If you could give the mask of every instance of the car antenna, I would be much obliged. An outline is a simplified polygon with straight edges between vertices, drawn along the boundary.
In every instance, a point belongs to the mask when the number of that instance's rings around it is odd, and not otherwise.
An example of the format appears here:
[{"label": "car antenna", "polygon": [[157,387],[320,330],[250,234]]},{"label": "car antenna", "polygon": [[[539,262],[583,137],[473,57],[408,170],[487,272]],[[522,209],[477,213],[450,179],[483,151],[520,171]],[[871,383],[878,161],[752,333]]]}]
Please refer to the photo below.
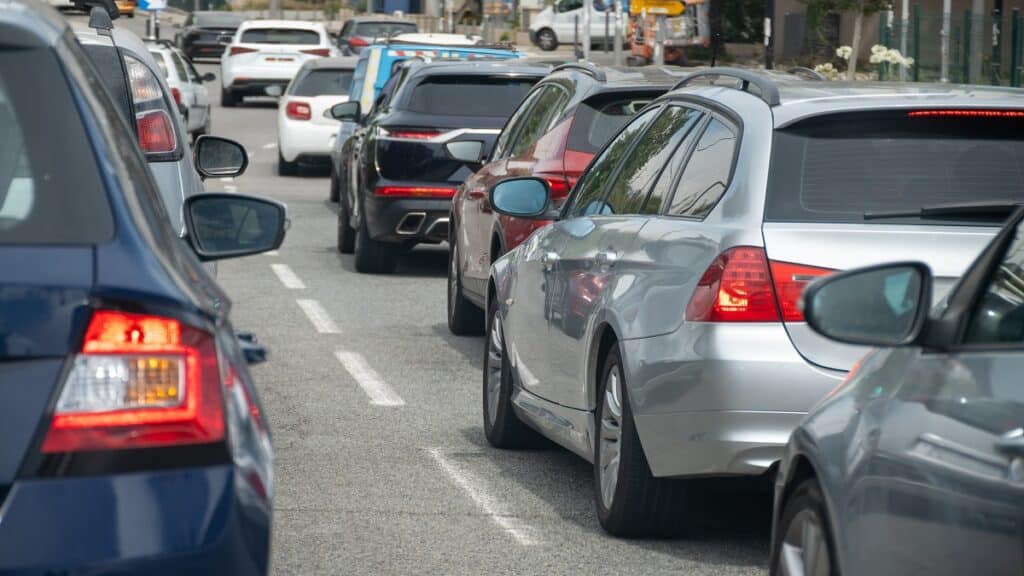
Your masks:
[{"label": "car antenna", "polygon": [[108,12],[103,8],[99,6],[93,6],[90,11],[88,26],[102,33],[109,35],[113,27],[112,19]]}]

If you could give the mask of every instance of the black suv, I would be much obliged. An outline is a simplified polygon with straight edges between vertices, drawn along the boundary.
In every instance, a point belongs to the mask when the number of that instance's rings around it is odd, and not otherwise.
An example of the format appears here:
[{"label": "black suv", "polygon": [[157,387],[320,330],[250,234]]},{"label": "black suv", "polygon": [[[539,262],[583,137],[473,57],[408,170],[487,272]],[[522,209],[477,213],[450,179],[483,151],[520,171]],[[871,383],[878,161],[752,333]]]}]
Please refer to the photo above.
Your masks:
[{"label": "black suv", "polygon": [[436,62],[413,65],[389,102],[372,117],[362,119],[357,101],[336,105],[331,112],[339,119],[354,119],[365,123],[353,173],[355,186],[349,186],[340,200],[338,249],[344,253],[356,252],[355,268],[360,272],[383,273],[393,271],[398,252],[420,243],[438,243],[447,239],[451,199],[459,185],[478,168],[487,156],[504,123],[529,91],[551,68],[547,65],[488,62]]}]

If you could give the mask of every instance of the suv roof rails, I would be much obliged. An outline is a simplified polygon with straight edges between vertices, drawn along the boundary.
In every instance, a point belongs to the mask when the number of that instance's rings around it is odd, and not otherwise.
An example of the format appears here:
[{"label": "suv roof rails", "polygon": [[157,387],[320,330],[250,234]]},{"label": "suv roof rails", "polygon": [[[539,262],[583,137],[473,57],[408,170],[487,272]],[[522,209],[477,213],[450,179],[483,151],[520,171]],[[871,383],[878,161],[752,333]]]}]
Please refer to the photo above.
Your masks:
[{"label": "suv roof rails", "polygon": [[798,76],[806,80],[813,81],[824,81],[827,79],[822,75],[809,67],[796,66],[786,70],[787,73]]},{"label": "suv roof rails", "polygon": [[723,77],[735,79],[741,81],[740,90],[748,93],[751,85],[757,87],[761,99],[770,106],[776,106],[780,104],[780,95],[776,84],[767,76],[743,69],[727,67],[715,67],[707,70],[698,71],[686,76],[673,86],[672,90],[686,86],[693,81],[702,78],[715,79]]},{"label": "suv roof rails", "polygon": [[564,70],[577,70],[589,75],[599,82],[604,82],[608,80],[605,72],[593,63],[587,62],[568,62],[555,67],[552,71],[552,73]]}]

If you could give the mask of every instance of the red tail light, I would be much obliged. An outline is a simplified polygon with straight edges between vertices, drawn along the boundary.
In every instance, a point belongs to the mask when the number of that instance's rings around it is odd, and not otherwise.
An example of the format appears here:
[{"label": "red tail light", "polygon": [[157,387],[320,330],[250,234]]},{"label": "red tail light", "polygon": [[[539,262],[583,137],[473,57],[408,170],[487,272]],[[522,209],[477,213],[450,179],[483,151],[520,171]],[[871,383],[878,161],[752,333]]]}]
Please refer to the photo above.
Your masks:
[{"label": "red tail light", "polygon": [[301,53],[317,56],[324,57],[328,57],[330,54],[330,50],[326,48],[322,48],[318,49],[312,49],[300,50]]},{"label": "red tail light", "polygon": [[347,42],[350,47],[362,47],[369,46],[369,42],[362,38],[355,36],[351,36],[353,37],[348,38]]},{"label": "red tail light", "polygon": [[444,132],[437,130],[396,129],[386,129],[380,128],[380,136],[394,139],[417,140],[427,140],[436,137]]},{"label": "red tail light", "polygon": [[686,310],[685,320],[701,322],[767,322],[779,320],[767,259],[763,248],[751,247],[737,247],[724,252],[713,261],[699,281]]},{"label": "red tail light", "polygon": [[149,112],[139,113],[136,118],[138,138],[142,151],[146,153],[164,153],[173,152],[176,148],[176,140],[170,117],[164,110],[154,110]]},{"label": "red tail light", "polygon": [[311,120],[311,109],[308,103],[300,101],[289,101],[286,107],[286,114],[288,118],[296,120]]},{"label": "red tail light", "polygon": [[225,437],[225,427],[217,349],[212,335],[169,318],[98,310],[90,321],[83,345],[63,385],[42,449],[44,453],[121,449],[218,442]]},{"label": "red tail light", "polygon": [[378,196],[401,197],[434,198],[451,198],[456,194],[456,187],[429,187],[407,186],[380,186],[375,188],[374,194]]},{"label": "red tail light", "polygon": [[935,110],[915,110],[907,113],[908,118],[941,118],[948,117],[971,118],[1024,118],[1024,110],[975,109],[939,109]]},{"label": "red tail light", "polygon": [[181,106],[182,102],[181,92],[178,88],[172,87],[171,89],[173,100],[175,101],[176,105]]},{"label": "red tail light", "polygon": [[825,268],[813,267],[783,262],[771,261],[770,266],[773,283],[783,321],[790,322],[802,322],[804,318],[799,307],[800,298],[807,285],[816,278],[830,274],[833,270]]},{"label": "red tail light", "polygon": [[548,185],[550,192],[551,200],[558,201],[565,199],[568,195],[571,189],[570,183],[565,177],[555,176],[540,176]]},{"label": "red tail light", "polygon": [[230,48],[229,55],[231,56],[248,53],[256,52],[257,49],[238,46],[233,46]]}]

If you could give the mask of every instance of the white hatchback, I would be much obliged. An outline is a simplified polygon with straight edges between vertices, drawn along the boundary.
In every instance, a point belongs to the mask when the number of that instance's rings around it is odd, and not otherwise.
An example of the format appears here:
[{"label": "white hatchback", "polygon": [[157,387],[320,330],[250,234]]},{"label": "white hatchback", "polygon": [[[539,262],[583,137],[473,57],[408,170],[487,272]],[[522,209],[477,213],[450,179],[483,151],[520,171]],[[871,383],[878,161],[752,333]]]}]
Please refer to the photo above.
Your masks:
[{"label": "white hatchback", "polygon": [[146,44],[163,73],[182,118],[190,135],[195,136],[210,133],[211,117],[210,112],[211,106],[209,92],[203,83],[216,80],[212,72],[200,75],[188,58],[166,40],[156,41],[146,39]]},{"label": "white hatchback", "polygon": [[286,86],[305,62],[319,58],[337,56],[339,51],[332,43],[326,28],[322,23],[278,20],[245,21],[237,30],[221,59],[222,94],[221,99],[222,106],[229,107],[235,106],[246,96],[264,96],[268,86]]},{"label": "white hatchback", "polygon": [[278,171],[280,175],[295,175],[300,165],[328,165],[332,148],[341,123],[330,115],[331,106],[347,101],[353,74],[358,58],[354,56],[322,59],[306,62],[281,96],[278,108],[278,144],[279,156]]}]

